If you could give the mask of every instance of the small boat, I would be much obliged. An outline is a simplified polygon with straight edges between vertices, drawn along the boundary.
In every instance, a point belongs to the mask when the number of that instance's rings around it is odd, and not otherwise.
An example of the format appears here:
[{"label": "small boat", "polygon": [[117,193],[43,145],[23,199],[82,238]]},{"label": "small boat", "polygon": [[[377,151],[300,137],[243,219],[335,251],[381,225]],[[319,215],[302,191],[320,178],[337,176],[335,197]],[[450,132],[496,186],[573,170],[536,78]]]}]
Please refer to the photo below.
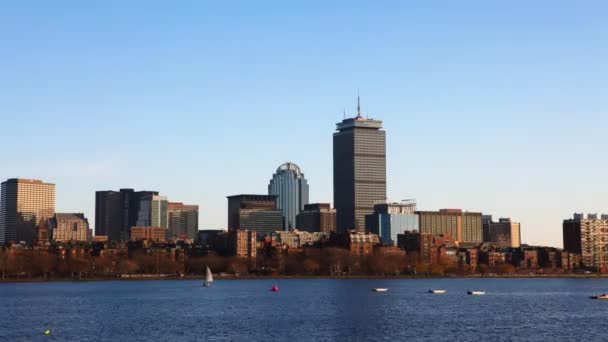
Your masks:
[{"label": "small boat", "polygon": [[279,290],[277,285],[275,283],[272,288],[269,290],[272,292],[278,292]]},{"label": "small boat", "polygon": [[484,295],[487,293],[484,291],[467,291],[467,294],[472,295]]},{"label": "small boat", "polygon": [[206,278],[204,282],[203,283],[203,287],[211,287],[211,286],[213,282],[213,276],[211,271],[209,267],[207,265],[206,270]]},{"label": "small boat", "polygon": [[387,292],[388,290],[388,288],[373,288],[372,291],[375,292]]},{"label": "small boat", "polygon": [[589,298],[594,299],[604,299],[604,300],[608,299],[608,294],[601,294],[603,295],[592,296]]},{"label": "small boat", "polygon": [[446,290],[442,290],[438,289],[434,290],[433,289],[429,290],[429,293],[436,294],[443,294],[447,292]]}]

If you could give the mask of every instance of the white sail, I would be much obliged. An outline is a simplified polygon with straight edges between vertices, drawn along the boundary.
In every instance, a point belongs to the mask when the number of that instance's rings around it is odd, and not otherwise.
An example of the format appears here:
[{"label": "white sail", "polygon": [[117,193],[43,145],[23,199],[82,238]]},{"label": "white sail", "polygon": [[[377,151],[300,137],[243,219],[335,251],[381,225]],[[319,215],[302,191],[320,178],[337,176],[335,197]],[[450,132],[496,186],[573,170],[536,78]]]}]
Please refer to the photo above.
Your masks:
[{"label": "white sail", "polygon": [[206,282],[209,283],[213,282],[213,276],[211,271],[209,267],[207,265],[206,272]]}]

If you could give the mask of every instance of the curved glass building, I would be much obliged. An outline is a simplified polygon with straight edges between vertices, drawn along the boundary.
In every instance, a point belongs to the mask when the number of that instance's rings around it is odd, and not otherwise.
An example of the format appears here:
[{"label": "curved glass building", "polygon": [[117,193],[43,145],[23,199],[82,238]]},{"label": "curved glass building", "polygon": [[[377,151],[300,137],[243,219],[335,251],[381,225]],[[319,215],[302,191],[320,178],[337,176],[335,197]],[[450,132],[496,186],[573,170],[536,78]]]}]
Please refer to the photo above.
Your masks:
[{"label": "curved glass building", "polygon": [[296,226],[296,217],[303,209],[305,205],[309,203],[309,187],[306,179],[298,166],[290,162],[287,162],[278,167],[270,182],[268,189],[269,195],[274,195],[278,196],[277,201],[277,206],[283,212],[284,226],[284,230],[293,230]]}]

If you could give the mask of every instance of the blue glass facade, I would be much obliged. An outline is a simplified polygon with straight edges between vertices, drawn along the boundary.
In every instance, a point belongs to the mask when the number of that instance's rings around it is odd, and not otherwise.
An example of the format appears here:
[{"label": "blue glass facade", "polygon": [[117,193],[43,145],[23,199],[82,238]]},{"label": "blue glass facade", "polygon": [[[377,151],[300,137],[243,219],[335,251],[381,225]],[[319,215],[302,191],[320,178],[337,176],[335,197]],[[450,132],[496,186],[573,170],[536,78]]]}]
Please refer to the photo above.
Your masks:
[{"label": "blue glass facade", "polygon": [[284,230],[292,230],[296,228],[296,216],[304,209],[304,205],[309,204],[309,187],[307,181],[304,176],[299,167],[295,164],[287,162],[281,165],[271,179],[268,188],[268,194],[277,196],[277,207],[282,211],[284,224],[283,225]]},{"label": "blue glass facade", "polygon": [[415,214],[397,214],[375,213],[367,216],[367,227],[368,231],[379,235],[381,242],[386,244],[397,245],[397,234],[401,234],[406,230],[419,230],[419,217]]}]

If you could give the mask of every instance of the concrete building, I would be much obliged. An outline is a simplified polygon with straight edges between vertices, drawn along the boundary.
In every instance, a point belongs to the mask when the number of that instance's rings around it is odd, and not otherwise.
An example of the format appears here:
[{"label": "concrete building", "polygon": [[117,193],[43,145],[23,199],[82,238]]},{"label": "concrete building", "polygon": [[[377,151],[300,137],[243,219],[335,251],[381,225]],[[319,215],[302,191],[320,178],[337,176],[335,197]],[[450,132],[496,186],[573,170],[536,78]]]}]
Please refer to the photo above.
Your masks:
[{"label": "concrete building", "polygon": [[164,228],[168,228],[168,201],[166,196],[152,195],[154,194],[147,194],[140,199],[139,209],[138,213],[137,226],[151,226]]},{"label": "concrete building", "polygon": [[375,201],[386,200],[386,133],[382,128],[382,121],[365,118],[361,115],[360,107],[358,103],[357,117],[346,119],[337,124],[337,131],[333,136],[334,205],[337,211],[337,231],[343,233],[353,229],[361,232],[365,231],[365,216],[373,213]]},{"label": "concrete building", "polygon": [[197,239],[199,215],[199,209],[198,205],[188,205],[178,202],[169,202],[167,210],[169,239],[174,241],[181,240],[186,240],[190,239],[193,240]]},{"label": "concrete building", "polygon": [[295,163],[286,162],[278,167],[269,184],[268,189],[268,194],[277,196],[277,207],[283,212],[284,226],[284,230],[292,230],[296,228],[296,216],[303,210],[305,205],[309,203],[309,186],[300,168]]},{"label": "concrete building", "polygon": [[508,218],[500,218],[498,222],[494,222],[491,215],[483,215],[483,242],[501,248],[519,248],[521,244],[521,226],[519,222],[515,222]]},{"label": "concrete building", "polygon": [[306,246],[312,246],[320,242],[325,239],[328,239],[329,234],[322,232],[312,232],[304,231],[295,230],[291,231],[277,231],[272,233],[271,238],[278,243],[290,248],[302,248]]},{"label": "concrete building", "polygon": [[95,235],[108,236],[109,241],[127,241],[131,238],[130,230],[132,226],[137,226],[142,199],[158,195],[158,192],[152,191],[135,191],[132,189],[121,189],[118,191],[97,191],[95,205]]},{"label": "concrete building", "polygon": [[159,242],[166,242],[167,228],[150,226],[135,226],[130,229],[131,237],[131,241],[144,240]]},{"label": "concrete building", "polygon": [[478,212],[464,212],[460,209],[442,209],[438,211],[419,211],[415,213],[419,215],[419,224],[421,233],[438,234],[448,234],[453,237],[459,242],[468,243],[480,243],[483,241],[482,214]]},{"label": "concrete building", "polygon": [[252,231],[236,229],[229,232],[229,247],[231,251],[231,255],[239,257],[255,258],[257,254],[257,231]]},{"label": "concrete building", "polygon": [[397,235],[407,231],[419,230],[419,216],[415,214],[416,208],[416,202],[413,200],[406,200],[399,203],[392,203],[384,202],[375,204],[374,209],[374,213],[366,216],[366,230],[378,235],[382,243],[388,245],[397,245]]},{"label": "concrete building", "polygon": [[36,229],[40,222],[48,219],[54,215],[55,211],[55,184],[45,183],[40,180],[15,178],[7,180],[1,184],[0,193],[0,245],[10,241],[18,242],[33,243],[37,236],[37,231]]},{"label": "concrete building", "polygon": [[277,196],[273,195],[259,195],[246,194],[242,195],[228,196],[228,230],[242,230],[255,231],[259,235],[269,235],[274,231],[283,230],[283,214],[281,210],[277,209]]},{"label": "concrete building", "polygon": [[297,215],[296,220],[296,225],[298,229],[302,231],[331,233],[336,231],[336,210],[331,208],[329,203],[318,203],[314,204],[308,204],[304,206],[304,210]]},{"label": "concrete building", "polygon": [[[597,269],[603,273],[608,272],[608,220],[604,219],[598,218],[597,214],[588,214],[585,219],[582,214],[575,214],[573,219],[563,221],[564,236],[564,251],[574,253],[580,253],[583,266]],[[580,242],[576,239],[580,236]]]},{"label": "concrete building", "polygon": [[89,224],[83,213],[56,213],[49,221],[50,233],[52,240],[62,242],[76,241],[87,242],[92,240],[91,231],[89,228]]}]

